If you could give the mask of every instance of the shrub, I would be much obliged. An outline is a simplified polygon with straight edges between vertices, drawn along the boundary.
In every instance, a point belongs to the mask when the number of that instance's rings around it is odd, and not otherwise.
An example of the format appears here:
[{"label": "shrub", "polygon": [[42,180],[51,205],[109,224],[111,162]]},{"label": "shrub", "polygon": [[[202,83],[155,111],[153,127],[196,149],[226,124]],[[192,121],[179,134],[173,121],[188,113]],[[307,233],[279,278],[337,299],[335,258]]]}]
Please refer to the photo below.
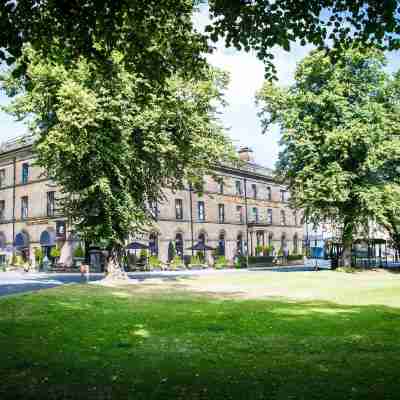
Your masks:
[{"label": "shrub", "polygon": [[256,254],[257,256],[262,254],[264,249],[265,248],[261,245],[257,245],[255,249]]},{"label": "shrub", "polygon": [[160,268],[161,266],[161,262],[156,255],[153,255],[149,257],[149,264],[150,268]]},{"label": "shrub", "polygon": [[278,251],[278,254],[276,254],[280,257],[284,256],[283,255],[283,250],[281,247]]},{"label": "shrub", "polygon": [[203,252],[201,251],[197,251],[196,256],[201,260],[200,264],[204,263],[205,259],[205,256]]},{"label": "shrub", "polygon": [[56,258],[60,257],[61,253],[60,248],[59,250],[58,246],[54,246],[56,247],[52,247],[50,254],[51,257]]},{"label": "shrub", "polygon": [[146,259],[147,257],[147,250],[145,249],[141,249],[139,254],[139,258],[142,259]]},{"label": "shrub", "polygon": [[225,256],[219,256],[216,261],[215,263],[215,267],[218,268],[222,268],[226,266],[227,265],[227,261]]},{"label": "shrub", "polygon": [[43,251],[41,247],[35,247],[34,250],[34,254],[35,260],[39,266],[42,262],[44,257]]},{"label": "shrub", "polygon": [[264,246],[263,249],[263,255],[266,256],[271,256],[273,251],[273,246],[271,245],[269,246]]},{"label": "shrub", "polygon": [[192,256],[190,260],[190,264],[193,265],[201,265],[203,264],[203,260],[197,255],[196,256]]},{"label": "shrub", "polygon": [[177,255],[171,260],[170,267],[173,269],[180,268],[184,267],[184,264],[182,259]]},{"label": "shrub", "polygon": [[74,251],[74,257],[77,258],[83,258],[85,257],[85,253],[81,245],[79,244],[77,248]]}]

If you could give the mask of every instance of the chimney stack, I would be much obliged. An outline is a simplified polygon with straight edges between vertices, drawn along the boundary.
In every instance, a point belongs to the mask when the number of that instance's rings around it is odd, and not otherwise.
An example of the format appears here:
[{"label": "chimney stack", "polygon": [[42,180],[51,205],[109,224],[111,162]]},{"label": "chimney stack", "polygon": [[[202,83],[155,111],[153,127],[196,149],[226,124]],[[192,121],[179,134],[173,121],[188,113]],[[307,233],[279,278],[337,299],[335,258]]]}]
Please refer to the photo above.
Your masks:
[{"label": "chimney stack", "polygon": [[240,160],[247,162],[253,162],[254,160],[253,152],[251,148],[247,147],[241,147],[238,152]]}]

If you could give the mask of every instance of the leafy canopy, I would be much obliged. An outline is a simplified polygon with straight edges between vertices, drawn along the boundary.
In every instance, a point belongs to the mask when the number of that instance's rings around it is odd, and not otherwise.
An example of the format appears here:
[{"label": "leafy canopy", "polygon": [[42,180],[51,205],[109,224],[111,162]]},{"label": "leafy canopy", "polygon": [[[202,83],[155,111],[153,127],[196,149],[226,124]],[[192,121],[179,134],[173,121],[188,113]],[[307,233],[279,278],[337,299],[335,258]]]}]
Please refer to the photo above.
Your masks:
[{"label": "leafy canopy", "polygon": [[272,62],[273,56],[271,50],[275,45],[289,51],[292,42],[298,42],[302,45],[309,43],[321,48],[331,42],[336,49],[348,47],[351,42],[375,47],[379,46],[389,50],[398,49],[400,45],[398,34],[400,34],[399,2],[395,0],[380,1],[374,0],[317,0],[299,1],[277,0],[209,0],[212,22],[208,29],[212,39],[225,38],[227,47],[232,45],[239,49],[255,50],[259,58],[263,60],[267,67],[267,77],[272,77],[276,71]]},{"label": "leafy canopy", "polygon": [[205,36],[194,32],[191,19],[193,11],[199,3],[208,3],[212,20],[207,30],[214,41],[224,37],[226,44],[248,51],[252,48],[266,64],[268,77],[272,77],[275,72],[271,50],[276,45],[289,51],[291,43],[296,41],[305,46],[306,42],[322,48],[330,41],[335,48],[347,47],[353,41],[392,50],[399,48],[400,21],[399,16],[399,5],[397,0],[310,0],[304,1],[270,0],[140,0],[57,0],[40,1],[34,0],[3,0],[0,4],[0,50],[0,58],[12,63],[20,56],[24,44],[30,43],[34,49],[46,56],[60,57],[59,48],[64,48],[63,58],[67,61],[83,55],[104,64],[113,50],[117,50],[124,54],[124,63],[155,81],[160,82],[178,70],[191,74],[203,64],[202,53],[209,51]]},{"label": "leafy canopy", "polygon": [[[372,49],[365,52],[353,47],[344,53],[335,65],[325,51],[315,51],[297,67],[294,85],[288,88],[281,88],[267,82],[258,94],[258,100],[262,107],[261,118],[265,129],[276,123],[282,127],[282,147],[278,168],[284,179],[288,181],[295,207],[302,208],[308,218],[317,223],[326,217],[342,224],[350,238],[356,225],[366,223],[374,215],[382,224],[387,208],[395,203],[400,204],[398,171],[400,164],[400,109],[399,74],[392,78],[384,72],[385,59],[381,51]],[[385,200],[385,194],[390,193],[391,201]]]},{"label": "leafy canopy", "polygon": [[142,87],[148,82],[139,74],[127,70],[122,54],[115,52],[111,55],[112,64],[109,75],[99,70],[95,62],[83,57],[66,66],[62,63],[50,62],[30,47],[24,50],[21,62],[28,66],[29,91],[25,90],[24,82],[9,73],[4,84],[9,94],[18,94],[9,110],[20,118],[30,117],[31,128],[36,136],[37,162],[63,190],[62,206],[83,238],[91,242],[99,243],[105,238],[115,247],[121,246],[129,233],[138,229],[149,221],[152,215],[149,206],[163,197],[162,187],[182,188],[188,180],[200,186],[203,176],[213,164],[227,159],[233,152],[230,144],[216,118],[215,108],[221,103],[223,90],[227,81],[226,76],[218,71],[208,68],[203,71],[204,80],[188,80],[177,74],[167,79],[165,87],[152,91],[143,102]]}]

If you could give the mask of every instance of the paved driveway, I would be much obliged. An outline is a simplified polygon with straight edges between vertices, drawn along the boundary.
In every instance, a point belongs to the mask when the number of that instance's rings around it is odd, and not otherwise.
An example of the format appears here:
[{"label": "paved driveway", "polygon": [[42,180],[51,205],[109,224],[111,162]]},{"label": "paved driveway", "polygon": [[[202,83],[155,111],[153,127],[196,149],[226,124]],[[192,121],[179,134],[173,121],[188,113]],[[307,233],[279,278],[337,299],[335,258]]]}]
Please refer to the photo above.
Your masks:
[{"label": "paved driveway", "polygon": [[[78,273],[69,273],[65,274],[59,273],[35,273],[13,272],[0,273],[0,296],[38,290],[55,287],[64,284],[83,283],[87,281]],[[103,278],[105,274],[90,274],[90,281],[98,280]]]}]

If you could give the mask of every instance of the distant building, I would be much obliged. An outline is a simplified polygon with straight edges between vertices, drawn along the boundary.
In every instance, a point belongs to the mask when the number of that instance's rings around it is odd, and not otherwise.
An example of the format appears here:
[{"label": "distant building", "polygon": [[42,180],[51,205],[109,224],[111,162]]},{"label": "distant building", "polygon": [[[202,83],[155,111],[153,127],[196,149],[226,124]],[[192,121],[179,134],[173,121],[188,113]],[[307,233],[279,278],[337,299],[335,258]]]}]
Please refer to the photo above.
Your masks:
[{"label": "distant building", "polygon": [[[214,170],[222,179],[221,183],[208,176],[205,180],[204,194],[201,196],[188,188],[175,192],[165,189],[167,201],[154,205],[157,220],[146,236],[141,238],[162,261],[168,261],[168,250],[172,242],[179,255],[190,255],[188,248],[200,241],[218,249],[219,254],[225,255],[231,261],[238,254],[245,254],[247,246],[250,254],[255,254],[257,245],[273,246],[277,253],[280,249],[288,249],[290,253],[298,253],[302,252],[303,227],[300,214],[289,208],[287,188],[274,180],[271,170],[258,165],[253,161],[252,152],[249,148],[241,148],[239,154],[244,163],[243,167],[219,166]],[[57,244],[61,250],[60,262],[71,265],[73,252],[78,243],[73,234],[73,229],[57,207],[57,186],[49,180],[41,169],[34,165],[35,156],[32,149],[32,138],[28,136],[4,143],[0,148],[0,251],[9,252],[14,248],[26,258],[34,259],[34,247],[41,247],[48,255],[53,246]]]}]

